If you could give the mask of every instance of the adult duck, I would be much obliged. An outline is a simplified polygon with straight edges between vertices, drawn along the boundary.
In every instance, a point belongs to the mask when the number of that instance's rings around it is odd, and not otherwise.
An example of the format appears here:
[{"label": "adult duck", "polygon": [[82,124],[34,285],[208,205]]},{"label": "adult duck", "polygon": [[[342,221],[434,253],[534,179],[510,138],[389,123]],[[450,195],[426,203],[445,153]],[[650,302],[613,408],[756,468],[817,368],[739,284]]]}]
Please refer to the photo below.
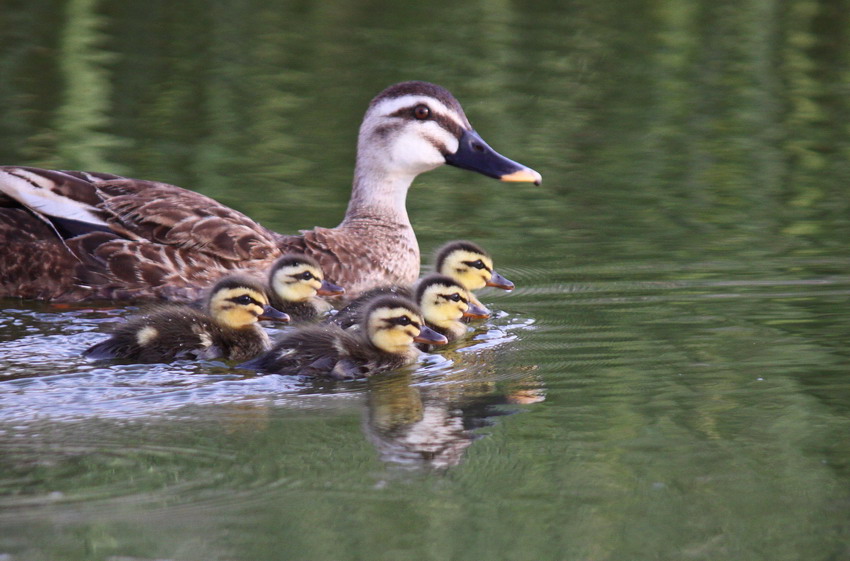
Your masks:
[{"label": "adult duck", "polygon": [[[406,194],[415,176],[447,163],[508,182],[541,182],[540,174],[493,151],[472,127],[458,101],[445,88],[426,82],[412,81],[392,85],[371,100],[360,128],[352,193],[345,216],[337,227],[302,231],[300,235],[282,235],[269,230],[246,216],[203,195],[168,184],[121,177],[104,173],[47,170],[12,166],[0,167],[0,242],[8,249],[0,255],[0,296],[79,301],[93,299],[154,299],[191,300],[222,276],[236,269],[265,272],[283,253],[306,253],[317,260],[329,281],[346,287],[348,297],[379,284],[411,284],[419,276],[420,250],[406,210]],[[38,259],[21,259],[36,254]]]}]

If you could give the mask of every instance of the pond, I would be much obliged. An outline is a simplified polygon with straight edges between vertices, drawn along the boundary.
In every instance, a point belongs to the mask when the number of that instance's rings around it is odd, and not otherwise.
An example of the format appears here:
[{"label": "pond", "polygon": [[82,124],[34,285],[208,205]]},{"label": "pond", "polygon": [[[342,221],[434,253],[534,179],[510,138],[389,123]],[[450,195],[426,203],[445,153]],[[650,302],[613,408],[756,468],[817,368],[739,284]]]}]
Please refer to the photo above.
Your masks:
[{"label": "pond", "polygon": [[835,3],[811,1],[499,2],[401,4],[390,2],[121,2],[114,0],[33,0],[4,5],[0,40],[0,162],[52,168],[94,170],[168,182],[205,193],[281,232],[338,224],[350,192],[357,128],[370,98],[393,82],[417,78],[439,83],[456,94],[476,129],[496,150],[543,173],[543,185],[506,184],[448,166],[418,177],[407,203],[427,269],[435,249],[450,239],[472,239],[489,250],[499,272],[517,284],[514,292],[481,291],[494,316],[471,326],[469,337],[407,368],[361,381],[320,384],[283,376],[261,376],[214,361],[145,365],[92,362],[79,355],[137,307],[0,300],[0,560],[418,559],[601,560],[669,559],[826,560],[850,558],[850,255],[850,95],[850,10]]}]

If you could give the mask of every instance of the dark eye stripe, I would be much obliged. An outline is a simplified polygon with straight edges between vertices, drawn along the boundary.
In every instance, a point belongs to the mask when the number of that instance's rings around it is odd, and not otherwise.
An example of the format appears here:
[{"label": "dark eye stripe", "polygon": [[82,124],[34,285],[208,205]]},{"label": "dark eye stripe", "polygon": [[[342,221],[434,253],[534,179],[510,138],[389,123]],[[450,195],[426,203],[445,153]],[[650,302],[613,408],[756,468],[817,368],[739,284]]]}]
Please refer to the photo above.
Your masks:
[{"label": "dark eye stripe", "polygon": [[[464,129],[453,120],[448,117],[433,110],[431,112],[429,120],[434,121],[447,131],[459,139],[463,135]],[[389,116],[399,118],[410,120],[415,120],[413,113],[415,107],[422,104],[415,105],[401,108]]]},{"label": "dark eye stripe", "polygon": [[[264,305],[252,297],[245,295],[233,297],[227,300],[236,304],[245,306],[250,305],[256,305],[264,308]],[[242,299],[247,296],[247,301]]]},{"label": "dark eye stripe", "polygon": [[[463,261],[464,264],[470,267],[478,268],[474,265],[479,261],[475,260],[477,261]],[[492,269],[485,264],[482,260],[481,263],[483,265],[483,269],[489,272],[492,272]]]},{"label": "dark eye stripe", "polygon": [[416,327],[417,329],[421,328],[420,323],[414,320],[407,316],[401,316],[397,317],[383,319],[387,325],[387,329],[391,328],[394,326],[408,326],[408,325]]}]

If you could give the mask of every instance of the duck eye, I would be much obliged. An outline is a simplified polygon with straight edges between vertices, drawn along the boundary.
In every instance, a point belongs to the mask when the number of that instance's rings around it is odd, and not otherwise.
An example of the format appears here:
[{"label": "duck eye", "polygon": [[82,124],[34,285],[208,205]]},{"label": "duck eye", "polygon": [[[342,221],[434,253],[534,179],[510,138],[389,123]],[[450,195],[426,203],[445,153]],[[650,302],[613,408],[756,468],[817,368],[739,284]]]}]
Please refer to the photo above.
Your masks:
[{"label": "duck eye", "polygon": [[461,297],[459,293],[455,293],[450,296],[450,299],[455,302],[459,302],[461,299]]},{"label": "duck eye", "polygon": [[314,277],[311,272],[307,271],[300,275],[300,279],[307,281],[313,279]]},{"label": "duck eye", "polygon": [[471,266],[477,269],[484,269],[485,267],[484,263],[479,259],[472,263]]},{"label": "duck eye", "polygon": [[411,324],[411,321],[409,317],[405,316],[402,316],[397,319],[397,324],[402,326],[406,326]]},{"label": "duck eye", "polygon": [[249,295],[243,295],[233,298],[233,301],[238,304],[243,305],[247,305],[251,304],[253,300],[252,299]]},{"label": "duck eye", "polygon": [[418,120],[424,120],[429,118],[431,113],[429,107],[425,105],[418,105],[414,108],[413,113],[414,117]]}]

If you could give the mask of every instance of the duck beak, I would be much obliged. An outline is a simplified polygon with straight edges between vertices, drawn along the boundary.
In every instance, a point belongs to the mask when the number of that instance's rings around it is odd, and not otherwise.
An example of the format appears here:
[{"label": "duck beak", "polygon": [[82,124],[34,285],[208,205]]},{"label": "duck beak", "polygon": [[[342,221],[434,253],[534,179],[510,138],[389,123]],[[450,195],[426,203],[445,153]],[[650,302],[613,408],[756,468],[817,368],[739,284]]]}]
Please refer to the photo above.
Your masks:
[{"label": "duck beak", "polygon": [[321,296],[332,296],[341,295],[345,293],[345,289],[326,280],[323,280],[321,285],[319,289],[317,290],[317,294]]},{"label": "duck beak", "polygon": [[484,175],[508,182],[531,182],[538,185],[542,182],[542,175],[534,170],[511,160],[503,156],[491,148],[475,131],[470,129],[464,132],[459,141],[459,146],[457,152],[445,156],[446,163],[460,168],[478,172]]},{"label": "duck beak", "polygon": [[474,319],[485,319],[491,317],[491,312],[485,307],[476,302],[470,301],[468,309],[463,313],[463,317]]},{"label": "duck beak", "polygon": [[514,289],[515,287],[514,283],[504,277],[500,274],[493,270],[491,278],[487,281],[486,286],[499,288],[505,290],[509,291]]},{"label": "duck beak", "polygon": [[280,311],[269,305],[264,307],[263,312],[258,318],[260,320],[266,320],[282,322],[289,322],[291,317],[287,314]]},{"label": "duck beak", "polygon": [[439,345],[447,344],[448,342],[447,338],[441,334],[428,327],[423,325],[418,336],[414,337],[414,342],[421,343]]}]

